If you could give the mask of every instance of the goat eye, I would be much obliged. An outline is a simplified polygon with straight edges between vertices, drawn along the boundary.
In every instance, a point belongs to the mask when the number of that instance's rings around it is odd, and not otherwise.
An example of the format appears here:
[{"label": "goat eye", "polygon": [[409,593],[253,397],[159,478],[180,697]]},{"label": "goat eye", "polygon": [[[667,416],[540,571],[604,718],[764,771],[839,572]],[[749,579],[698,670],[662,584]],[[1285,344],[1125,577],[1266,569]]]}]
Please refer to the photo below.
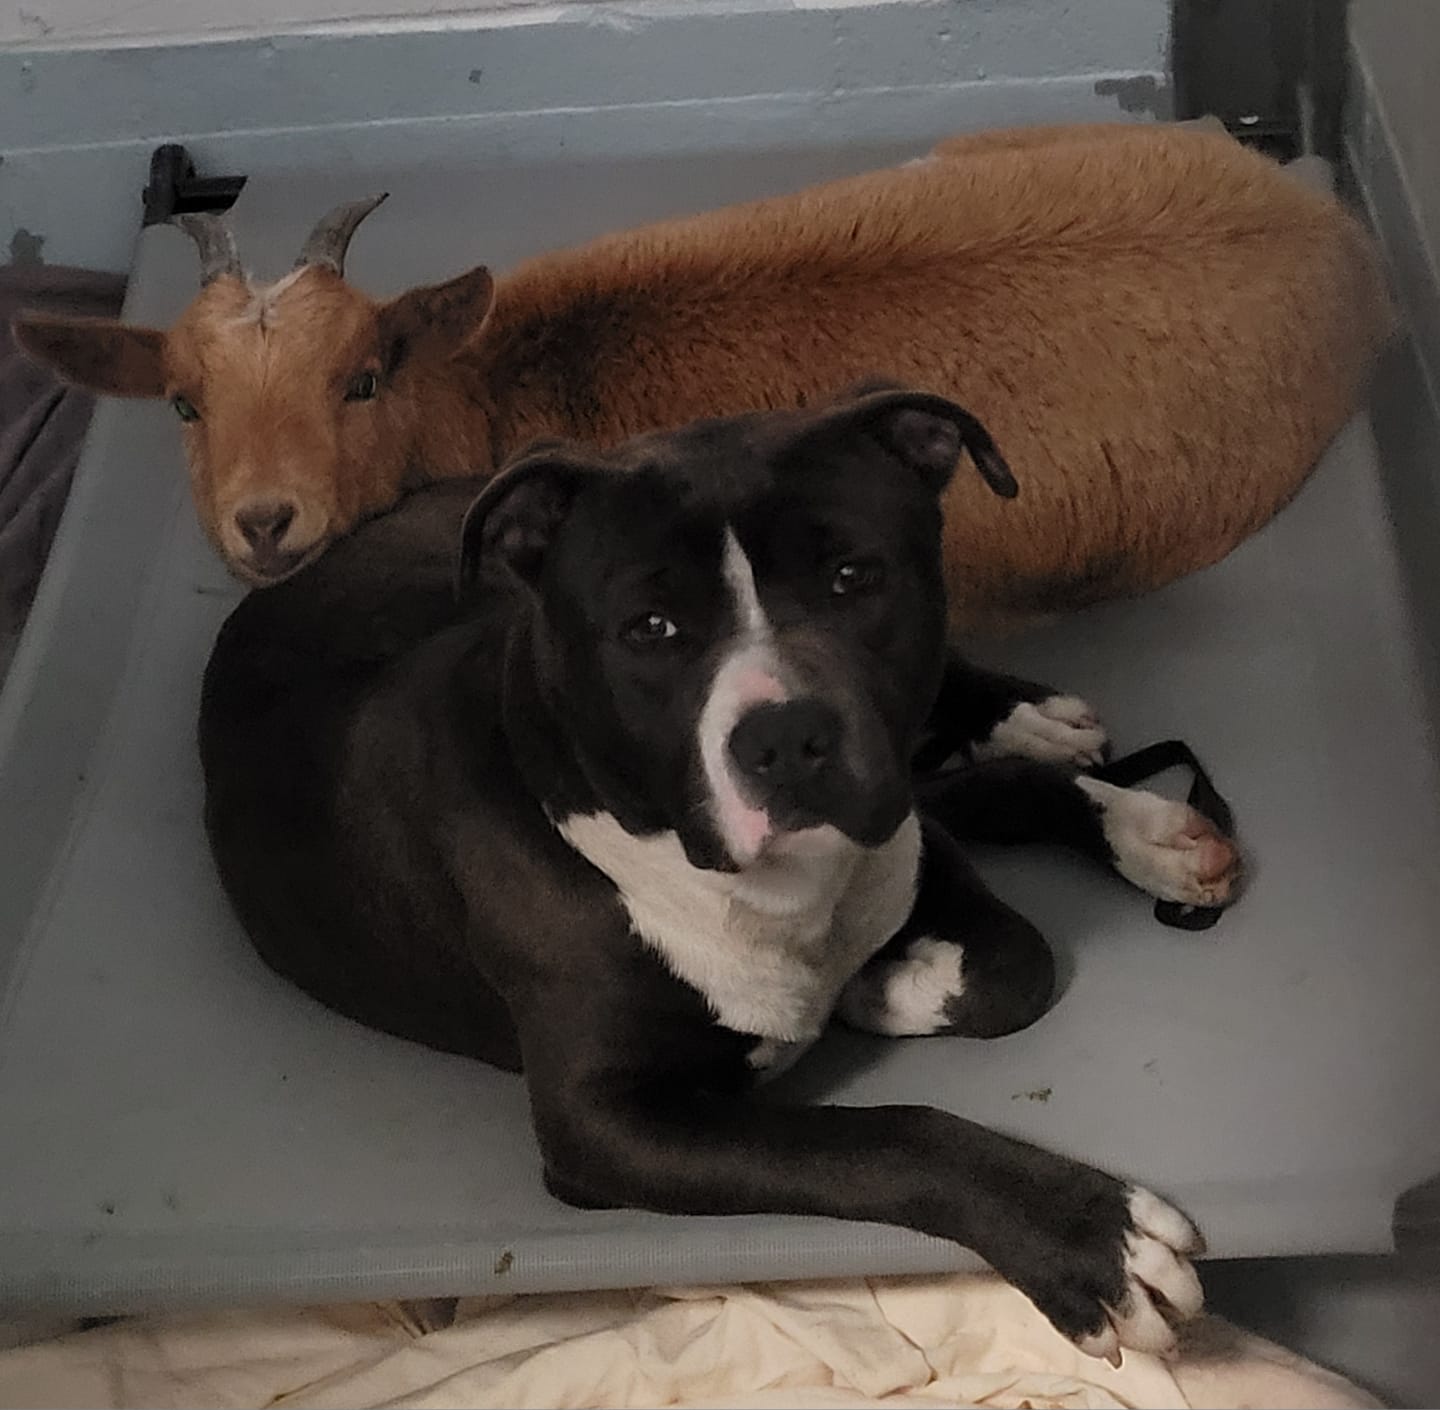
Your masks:
[{"label": "goat eye", "polygon": [[650,612],[636,617],[626,624],[622,631],[623,638],[632,645],[649,646],[674,639],[678,634],[678,628],[672,620],[657,612]]},{"label": "goat eye", "polygon": [[830,590],[834,597],[853,596],[876,591],[883,585],[885,577],[885,566],[879,559],[853,559],[841,563],[834,569]]},{"label": "goat eye", "polygon": [[367,401],[372,399],[376,396],[378,389],[378,378],[375,372],[367,370],[354,378],[346,390],[345,397],[346,401]]},{"label": "goat eye", "polygon": [[200,415],[193,403],[183,396],[178,394],[172,397],[172,406],[176,413],[183,422],[190,423],[200,420]]}]

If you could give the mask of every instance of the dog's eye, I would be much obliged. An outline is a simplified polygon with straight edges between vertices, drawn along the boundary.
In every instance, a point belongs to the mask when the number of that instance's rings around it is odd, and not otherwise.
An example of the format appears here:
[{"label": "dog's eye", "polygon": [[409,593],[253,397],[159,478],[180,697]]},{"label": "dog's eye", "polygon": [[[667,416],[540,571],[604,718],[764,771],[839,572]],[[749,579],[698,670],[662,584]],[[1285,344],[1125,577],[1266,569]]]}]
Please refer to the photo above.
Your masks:
[{"label": "dog's eye", "polygon": [[643,646],[653,645],[673,639],[678,635],[678,628],[672,620],[657,612],[649,612],[633,619],[624,626],[622,633],[623,638],[631,644]]},{"label": "dog's eye", "polygon": [[835,597],[854,596],[874,591],[883,585],[885,574],[884,564],[876,559],[856,559],[840,563],[834,570],[830,591]]},{"label": "dog's eye", "polygon": [[171,398],[172,407],[181,420],[186,423],[190,423],[200,420],[200,415],[194,404],[185,397],[178,394]]},{"label": "dog's eye", "polygon": [[376,396],[378,389],[378,376],[373,370],[366,370],[355,377],[346,389],[345,401],[368,401]]}]

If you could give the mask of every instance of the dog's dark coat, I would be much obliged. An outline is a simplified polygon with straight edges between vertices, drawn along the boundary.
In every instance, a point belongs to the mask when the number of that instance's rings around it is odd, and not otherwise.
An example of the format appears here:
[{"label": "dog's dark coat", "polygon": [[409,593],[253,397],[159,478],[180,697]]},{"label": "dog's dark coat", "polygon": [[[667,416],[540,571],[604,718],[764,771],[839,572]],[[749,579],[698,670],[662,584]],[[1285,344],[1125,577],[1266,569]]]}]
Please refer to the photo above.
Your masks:
[{"label": "dog's dark coat", "polygon": [[[209,834],[226,889],[263,958],[323,1003],[377,1029],[526,1073],[549,1190],[571,1203],[697,1213],[797,1212],[901,1224],[973,1247],[1082,1345],[1114,1351],[1106,1308],[1123,1324],[1137,1303],[1134,1249],[1164,1225],[1165,1257],[1195,1246],[1184,1217],[1108,1175],[925,1107],[779,1109],[751,1093],[758,1034],[735,1031],[632,930],[629,899],[561,831],[577,819],[610,816],[621,839],[674,837],[695,874],[722,876],[737,865],[708,801],[693,729],[721,646],[737,629],[733,600],[715,589],[735,545],[743,550],[775,640],[803,679],[806,708],[821,712],[804,745],[820,762],[802,776],[751,778],[777,828],[829,826],[868,850],[890,838],[913,805],[908,764],[941,686],[944,653],[937,500],[964,441],[982,462],[988,451],[962,413],[933,398],[875,394],[842,410],[739,418],[635,442],[600,463],[567,449],[542,450],[489,487],[465,524],[465,576],[484,578],[457,611],[451,586],[458,525],[475,487],[454,483],[424,491],[338,546],[293,582],[250,596],[224,626],[206,674],[201,726]],[[1054,978],[1050,952],[1036,930],[986,891],[937,820],[925,819],[911,915],[866,971],[903,961],[915,940],[955,947],[964,980],[944,1006],[947,1031],[983,1036],[1020,1029],[1045,1010]],[[1064,768],[1007,760],[953,777],[935,804],[954,823],[990,827],[982,800],[1004,779],[1006,840],[1059,840],[1108,859],[1100,818]],[[1033,687],[986,676],[955,660],[944,670],[944,696],[962,728],[930,723],[948,753],[983,734]]]}]

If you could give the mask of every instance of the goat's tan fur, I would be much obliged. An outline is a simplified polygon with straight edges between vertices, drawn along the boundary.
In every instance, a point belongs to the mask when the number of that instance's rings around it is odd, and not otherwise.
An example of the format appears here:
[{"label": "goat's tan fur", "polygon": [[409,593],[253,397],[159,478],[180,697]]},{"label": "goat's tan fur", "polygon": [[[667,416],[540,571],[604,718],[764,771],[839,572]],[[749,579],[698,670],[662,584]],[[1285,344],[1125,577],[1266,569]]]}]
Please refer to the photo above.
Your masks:
[{"label": "goat's tan fur", "polygon": [[[204,414],[189,438],[200,513],[224,553],[244,569],[225,517],[254,495],[293,495],[302,506],[296,541],[322,543],[388,505],[414,480],[486,471],[533,437],[557,435],[607,443],[697,417],[815,401],[873,374],[954,397],[987,424],[1022,485],[1017,501],[995,500],[975,475],[957,474],[946,501],[946,559],[957,622],[1044,613],[1159,585],[1220,558],[1287,502],[1359,399],[1392,319],[1376,257],[1360,226],[1339,205],[1223,135],[1181,128],[1113,126],[982,134],[941,143],[931,160],[821,185],[796,194],[642,228],[527,262],[497,284],[488,318],[475,276],[378,306],[328,272],[313,269],[273,296],[273,316],[242,346],[224,305],[252,295],[231,278],[205,289],[164,341],[164,372],[141,392],[191,395]],[[339,390],[367,360],[387,379],[375,402],[341,408]],[[406,356],[392,371],[384,361],[397,336]]]}]

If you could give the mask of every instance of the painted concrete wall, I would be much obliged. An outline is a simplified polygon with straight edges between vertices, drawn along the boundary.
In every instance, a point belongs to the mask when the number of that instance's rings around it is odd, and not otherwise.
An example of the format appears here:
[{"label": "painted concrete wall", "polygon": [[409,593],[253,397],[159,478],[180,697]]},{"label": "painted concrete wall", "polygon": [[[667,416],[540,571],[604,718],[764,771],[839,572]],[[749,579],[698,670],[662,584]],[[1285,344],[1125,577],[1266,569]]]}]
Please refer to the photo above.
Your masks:
[{"label": "painted concrete wall", "polygon": [[[245,0],[246,33],[205,30],[242,10],[237,0],[18,0],[0,0],[5,22],[37,33],[0,47],[0,255],[114,269],[128,266],[150,154],[160,141],[183,141],[205,173],[344,170],[366,189],[383,173],[443,167],[471,178],[488,169],[584,161],[706,156],[729,150],[925,150],[936,138],[959,131],[1027,123],[1150,119],[1167,115],[1168,0],[631,0],[438,12],[424,0],[362,0],[369,18],[356,18],[356,0]],[[284,9],[286,28],[262,31]],[[326,23],[344,5],[350,18]]]},{"label": "painted concrete wall", "polygon": [[[138,0],[121,6],[106,0],[30,0],[24,5],[10,4],[0,11],[0,43],[31,41],[58,43],[112,40],[195,38],[204,35],[250,35],[279,32],[319,24],[368,24],[399,21],[442,21],[449,16],[478,11],[497,12],[541,8],[551,0],[495,0],[479,5],[447,4],[442,0],[249,0],[241,6],[226,0]],[[605,0],[567,0],[571,4],[601,3]]]},{"label": "painted concrete wall", "polygon": [[1370,80],[1371,88],[1425,235],[1432,261],[1440,266],[1440,0],[1351,0],[1351,26],[1354,48]]},{"label": "painted concrete wall", "polygon": [[[693,12],[760,7],[728,0],[646,0],[618,7],[613,0],[566,0],[562,8],[551,0],[487,0],[479,4],[448,3],[444,0],[242,0],[133,0],[125,5],[106,0],[9,0],[0,7],[0,45],[18,43],[58,44],[79,42],[189,39],[206,36],[270,34],[324,25],[345,29],[411,24],[462,24],[477,15],[534,18],[519,12],[573,10],[578,7]],[[1114,45],[1116,60],[1145,46],[1153,56],[1155,37],[1168,33],[1168,0],[1084,0],[1087,22],[1099,41]],[[782,0],[778,8],[839,8],[871,4],[876,0]],[[1006,12],[1023,8],[1006,0],[972,0],[973,9],[993,12],[997,23],[1004,26]],[[883,0],[887,3],[921,3],[925,0]]]}]

